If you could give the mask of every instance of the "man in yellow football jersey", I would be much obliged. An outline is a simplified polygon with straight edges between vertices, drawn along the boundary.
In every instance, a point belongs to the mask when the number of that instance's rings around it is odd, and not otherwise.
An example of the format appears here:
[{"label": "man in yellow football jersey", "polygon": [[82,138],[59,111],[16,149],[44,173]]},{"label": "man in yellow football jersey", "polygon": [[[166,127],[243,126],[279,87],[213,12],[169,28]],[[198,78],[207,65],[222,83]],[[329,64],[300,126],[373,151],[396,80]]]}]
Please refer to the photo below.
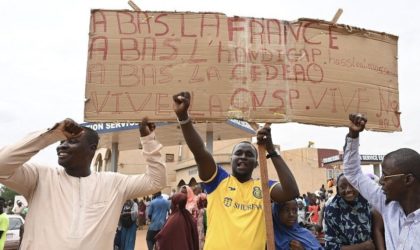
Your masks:
[{"label": "man in yellow football jersey", "polygon": [[[190,102],[190,93],[182,92],[173,96],[174,104],[174,109],[187,144],[194,156],[198,167],[199,176],[205,183],[205,189],[208,194],[208,204],[207,211],[208,225],[204,250],[213,250],[226,249],[233,250],[237,249],[260,250],[265,249],[266,241],[266,233],[264,219],[261,181],[252,179],[252,172],[258,165],[258,156],[256,148],[248,141],[241,142],[234,146],[231,159],[232,174],[228,174],[222,167],[217,165],[211,153],[207,151],[202,139],[196,131],[188,114]],[[266,147],[267,157],[271,159],[281,182],[269,181],[271,199],[280,203],[294,199],[300,194],[294,177],[284,161],[277,153],[272,142],[270,127],[264,127],[257,132],[257,143]]]}]

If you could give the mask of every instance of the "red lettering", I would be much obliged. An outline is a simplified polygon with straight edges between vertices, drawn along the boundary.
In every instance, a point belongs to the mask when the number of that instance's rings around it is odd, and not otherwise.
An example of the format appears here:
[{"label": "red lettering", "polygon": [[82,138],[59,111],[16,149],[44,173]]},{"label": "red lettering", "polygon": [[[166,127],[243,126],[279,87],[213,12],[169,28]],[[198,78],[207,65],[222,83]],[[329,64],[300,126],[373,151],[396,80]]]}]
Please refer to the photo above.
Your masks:
[{"label": "red lettering", "polygon": [[[106,33],[107,31],[107,25],[106,18],[103,12],[99,10],[92,12],[91,21],[91,25],[93,29],[93,33],[96,33],[97,31],[97,26],[102,25],[103,25],[103,29],[102,32]],[[99,15],[99,17],[96,16]],[[100,20],[97,20],[98,19]]]},{"label": "red lettering", "polygon": [[[173,42],[180,42],[180,39],[176,38],[175,39],[171,38],[166,38],[163,42],[163,48],[169,47],[168,48],[172,49],[172,53],[168,55],[162,56],[159,57],[159,60],[174,60],[177,58],[178,52],[178,47],[173,44]],[[164,52],[160,53],[163,54],[163,53]]]},{"label": "red lettering", "polygon": [[88,84],[92,83],[97,84],[104,84],[105,76],[105,69],[104,65],[100,64],[90,64],[88,67],[87,78],[87,82]]},{"label": "red lettering", "polygon": [[127,12],[117,12],[117,20],[118,24],[119,34],[133,34],[137,32],[137,28],[134,22],[134,17],[131,13]]},{"label": "red lettering", "polygon": [[307,66],[307,72],[308,80],[312,82],[313,83],[319,83],[323,81],[324,72],[323,71],[322,67],[315,63],[312,63]]},{"label": "red lettering", "polygon": [[166,76],[166,78],[159,80],[159,82],[160,84],[167,83],[171,82],[173,78],[173,75],[169,72],[167,71],[172,68],[172,65],[168,65],[166,66],[162,66],[164,67],[160,68],[160,73],[162,76]]},{"label": "red lettering", "polygon": [[228,33],[229,41],[231,41],[233,40],[233,36],[234,32],[244,31],[244,27],[234,27],[233,24],[236,23],[245,22],[245,18],[233,17],[228,17]]},{"label": "red lettering", "polygon": [[155,114],[158,115],[168,115],[172,113],[169,110],[170,105],[168,104],[170,103],[169,99],[168,94],[157,93],[156,96],[156,103],[155,108],[156,106]]},{"label": "red lettering", "polygon": [[[142,60],[145,60],[146,53],[148,50],[149,49],[151,50],[151,54],[152,60],[155,60],[157,47],[156,42],[156,38],[152,37],[147,37],[143,39],[143,47]],[[149,42],[150,40],[150,46],[148,46]]]},{"label": "red lettering", "polygon": [[[146,97],[144,101],[140,103],[139,107],[137,108],[136,108],[134,103],[131,97],[129,92],[126,92],[127,99],[129,100],[130,106],[131,106],[133,111],[138,112],[143,111],[146,105],[150,100],[152,96],[152,94],[150,93],[146,94]],[[136,98],[136,100],[142,99],[140,98]],[[141,93],[140,95],[142,95]]]},{"label": "red lettering", "polygon": [[120,108],[120,96],[124,93],[115,93],[111,95],[114,97],[115,97],[115,110],[111,113],[117,114],[121,113]]},{"label": "red lettering", "polygon": [[[281,37],[281,26],[279,21],[274,19],[271,19],[267,20],[267,29],[268,43],[271,44],[272,42],[272,36],[276,37],[278,38],[277,42],[278,44],[282,44]],[[272,23],[274,27],[271,26]]]},{"label": "red lettering", "polygon": [[266,89],[263,94],[263,96],[260,102],[255,92],[251,91],[252,102],[252,106],[254,111],[256,110],[256,107],[259,107],[263,105],[267,92]]},{"label": "red lettering", "polygon": [[204,80],[204,78],[202,77],[198,77],[199,67],[199,65],[195,65],[195,67],[192,75],[189,81],[189,83],[194,83],[203,82]]},{"label": "red lettering", "polygon": [[159,33],[155,33],[155,36],[163,36],[167,34],[168,34],[169,30],[169,26],[164,22],[159,19],[162,17],[168,16],[166,15],[168,14],[162,14],[158,15],[155,19],[155,23],[160,24],[164,26],[164,31]]},{"label": "red lettering", "polygon": [[259,70],[259,65],[251,65],[251,71],[250,76],[251,74],[251,80],[254,82],[260,80],[259,75],[260,77],[261,73]]},{"label": "red lettering", "polygon": [[[321,44],[321,41],[312,41],[307,38],[306,33],[307,35],[306,29],[313,24],[318,24],[313,22],[307,22],[309,23],[305,23],[305,25],[303,27],[303,33],[302,35],[305,42],[305,43],[312,44]],[[312,36],[315,37],[317,36]]]},{"label": "red lettering", "polygon": [[204,116],[204,113],[196,111],[194,111],[194,103],[195,97],[193,96],[195,96],[193,91],[191,91],[190,108],[189,107],[190,113],[193,117]]},{"label": "red lettering", "polygon": [[217,112],[217,113],[221,114],[223,113],[222,102],[218,96],[216,95],[210,95],[209,102],[209,110],[210,116],[214,116],[212,115]]},{"label": "red lettering", "polygon": [[208,60],[203,58],[202,59],[198,59],[194,58],[196,54],[198,45],[198,41],[196,38],[194,41],[194,46],[191,53],[189,60],[189,63],[198,63],[205,62]]},{"label": "red lettering", "polygon": [[208,81],[214,80],[211,78],[215,78],[216,81],[221,79],[221,78],[218,68],[217,68],[213,66],[212,66],[207,69],[207,75]]},{"label": "red lettering", "polygon": [[96,37],[92,37],[90,42],[89,51],[89,59],[92,59],[93,53],[96,52],[102,52],[102,60],[106,60],[107,59],[108,45],[108,39],[104,36],[98,36]]},{"label": "red lettering", "polygon": [[234,80],[239,80],[244,83],[245,83],[247,79],[246,76],[239,76],[243,74],[238,73],[238,75],[236,72],[239,67],[243,69],[239,72],[244,72],[245,65],[243,64],[237,64],[233,66],[231,74],[231,79]]},{"label": "red lettering", "polygon": [[138,43],[136,39],[132,38],[121,38],[120,41],[120,60],[123,61],[132,61],[139,60],[140,58],[140,53],[138,49]]},{"label": "red lettering", "polygon": [[194,34],[186,34],[185,31],[186,30],[185,25],[186,27],[185,22],[185,14],[181,14],[181,36],[184,37],[196,37],[196,35]]},{"label": "red lettering", "polygon": [[249,24],[250,30],[250,43],[254,43],[254,38],[255,40],[257,36],[258,38],[259,36],[260,44],[263,44],[264,40],[263,36],[264,32],[264,28],[263,23],[260,22],[252,18]]},{"label": "red lettering", "polygon": [[156,70],[153,64],[144,64],[142,68],[142,79],[143,85],[145,85],[147,84],[146,80],[148,79],[151,80],[153,86],[154,85],[156,84]]},{"label": "red lettering", "polygon": [[[219,15],[217,14],[211,14],[203,13],[201,18],[201,22],[200,37],[203,37],[204,29],[206,27],[215,27],[216,29],[216,36],[214,37],[218,38],[219,36],[220,24]],[[206,15],[214,15],[214,20],[217,22],[214,24],[209,24],[211,23],[206,24],[205,21],[206,20],[210,21],[213,18],[209,18],[205,19]],[[207,35],[211,35],[211,33],[207,33]]]},{"label": "red lettering", "polygon": [[[278,71],[277,67],[276,67],[272,65],[264,65],[266,72],[266,79],[267,81],[276,79],[278,75]],[[272,73],[269,71],[273,70],[274,72]]]},{"label": "red lettering", "polygon": [[284,109],[284,100],[282,96],[285,92],[284,90],[275,90],[272,95],[273,98],[276,99],[280,100],[280,105],[276,107],[272,108],[270,108],[270,111],[274,112],[278,112],[285,113],[283,109]]},{"label": "red lettering", "polygon": [[96,113],[98,113],[102,112],[103,109],[108,101],[109,97],[111,92],[109,91],[107,92],[101,105],[99,105],[98,95],[96,91],[92,91],[90,96],[90,100],[92,100],[93,104],[92,104],[95,109]]},{"label": "red lettering", "polygon": [[[243,98],[241,98],[244,94],[240,92],[250,93],[249,92],[247,89],[243,88],[239,88],[237,89],[236,89],[231,97],[231,103],[230,101],[231,106],[240,110],[243,112],[247,111],[249,109],[249,105],[244,101],[243,102]],[[240,96],[237,98],[235,97]]]},{"label": "red lettering", "polygon": [[[137,12],[137,24],[139,33],[141,34],[143,33],[141,27],[142,29],[142,25],[146,25],[147,29],[147,34],[151,35],[151,31],[150,18],[147,13],[143,12]],[[140,15],[144,15],[143,19],[142,17],[141,19]]]},{"label": "red lettering", "polygon": [[329,26],[329,48],[334,49],[339,49],[339,48],[335,43],[334,45],[335,40],[339,39],[338,38],[337,36],[333,36],[332,31],[332,27],[334,26]]},{"label": "red lettering", "polygon": [[133,87],[139,85],[140,81],[140,79],[138,75],[138,71],[136,66],[135,65],[127,64],[120,64],[119,67],[119,86],[124,87]]},{"label": "red lettering", "polygon": [[222,43],[223,42],[219,41],[218,52],[218,63],[221,63],[222,59],[222,53],[227,53],[228,59],[227,57],[227,62],[230,63],[232,59],[231,58],[232,54],[231,56],[231,51],[228,49],[223,49],[222,47]]}]

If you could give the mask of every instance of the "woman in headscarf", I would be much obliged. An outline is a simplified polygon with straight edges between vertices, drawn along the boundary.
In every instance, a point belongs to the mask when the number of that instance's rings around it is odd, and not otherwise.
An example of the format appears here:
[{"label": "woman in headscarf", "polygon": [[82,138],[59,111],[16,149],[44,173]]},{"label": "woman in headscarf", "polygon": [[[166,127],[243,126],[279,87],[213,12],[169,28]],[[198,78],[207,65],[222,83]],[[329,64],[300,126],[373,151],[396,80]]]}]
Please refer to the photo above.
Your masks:
[{"label": "woman in headscarf", "polygon": [[347,180],[343,174],[342,174],[337,177],[336,186],[337,184],[337,194],[325,208],[325,249],[331,250],[342,249],[345,247],[353,249],[376,249],[372,239],[372,219],[371,210],[369,204]]},{"label": "woman in headscarf", "polygon": [[165,225],[159,233],[155,237],[157,250],[199,250],[199,244],[197,228],[196,223],[192,216],[186,208],[187,200],[187,196],[182,193],[177,193],[172,197],[171,202],[171,210],[172,212],[167,221]]},{"label": "woman in headscarf", "polygon": [[323,248],[312,233],[308,230],[300,226],[297,221],[298,206],[296,200],[292,200],[280,204],[276,202],[273,203],[272,208],[273,221],[275,240],[276,250],[290,250],[288,249],[297,250],[322,250]]},{"label": "woman in headscarf", "polygon": [[197,227],[199,239],[199,249],[202,250],[204,247],[205,238],[207,226],[207,215],[206,211],[207,203],[207,198],[205,193],[199,193],[198,198],[197,204],[198,210]]},{"label": "woman in headscarf", "polygon": [[187,195],[187,200],[186,209],[192,214],[195,221],[196,221],[198,217],[198,213],[197,200],[193,191],[192,188],[187,185],[183,185],[180,191],[186,195]]}]

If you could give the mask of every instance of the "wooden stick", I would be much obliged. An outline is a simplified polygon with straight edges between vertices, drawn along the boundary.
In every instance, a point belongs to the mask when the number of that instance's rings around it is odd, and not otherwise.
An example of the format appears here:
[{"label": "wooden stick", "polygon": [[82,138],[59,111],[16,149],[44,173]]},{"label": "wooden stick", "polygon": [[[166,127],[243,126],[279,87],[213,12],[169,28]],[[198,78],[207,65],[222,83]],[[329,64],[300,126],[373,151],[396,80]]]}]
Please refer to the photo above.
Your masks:
[{"label": "wooden stick", "polygon": [[[273,227],[272,214],[271,203],[271,199],[269,190],[268,179],[267,165],[266,154],[266,148],[262,145],[258,145],[258,153],[260,158],[259,162],[261,183],[263,195],[263,204],[265,223],[266,227],[267,245],[267,250],[275,250],[274,236]],[[270,123],[266,123],[264,127],[270,126]]]},{"label": "wooden stick", "polygon": [[141,11],[141,9],[131,0],[129,0],[128,3],[133,9],[133,10],[137,11]]},{"label": "wooden stick", "polygon": [[331,23],[336,24],[338,20],[343,12],[343,9],[339,8],[336,13],[331,22]]}]

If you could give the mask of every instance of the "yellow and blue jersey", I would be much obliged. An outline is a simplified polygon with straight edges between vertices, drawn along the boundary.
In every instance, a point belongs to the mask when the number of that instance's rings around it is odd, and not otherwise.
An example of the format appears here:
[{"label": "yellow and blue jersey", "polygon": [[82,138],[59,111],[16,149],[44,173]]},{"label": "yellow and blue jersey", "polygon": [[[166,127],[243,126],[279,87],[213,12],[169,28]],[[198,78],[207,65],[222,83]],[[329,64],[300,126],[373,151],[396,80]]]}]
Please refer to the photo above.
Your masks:
[{"label": "yellow and blue jersey", "polygon": [[[261,181],[252,179],[244,183],[239,182],[235,177],[229,174],[222,168],[218,166],[215,174],[210,180],[206,181],[204,186],[207,193],[208,204],[207,213],[208,227],[204,249],[207,250],[233,250],[238,249],[261,250],[265,249],[266,241],[266,233],[263,208]],[[270,193],[273,186],[279,182],[269,181]]]}]

